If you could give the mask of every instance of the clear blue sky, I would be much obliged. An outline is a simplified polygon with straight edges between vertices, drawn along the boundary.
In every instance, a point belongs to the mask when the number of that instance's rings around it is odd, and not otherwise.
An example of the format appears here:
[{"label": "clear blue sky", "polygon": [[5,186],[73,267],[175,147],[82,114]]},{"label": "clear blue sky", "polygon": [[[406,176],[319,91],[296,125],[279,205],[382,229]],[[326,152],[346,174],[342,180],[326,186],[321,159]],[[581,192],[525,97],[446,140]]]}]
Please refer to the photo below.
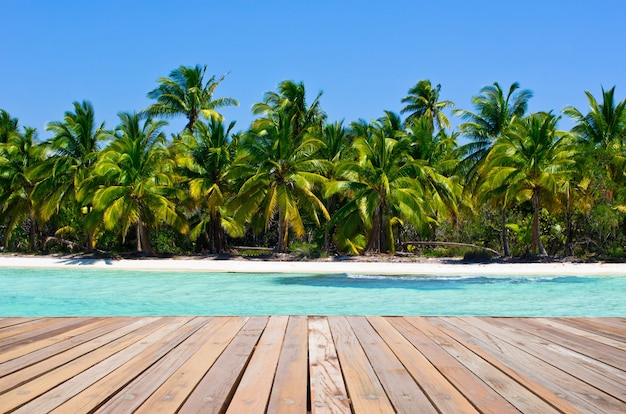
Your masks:
[{"label": "clear blue sky", "polygon": [[[400,111],[402,97],[421,78],[442,85],[441,99],[453,100],[458,108],[471,109],[471,96],[479,93],[480,88],[496,81],[506,88],[515,81],[534,92],[530,111],[553,110],[558,113],[569,104],[587,112],[586,89],[599,98],[601,87],[617,86],[616,97],[620,100],[626,96],[626,2],[615,0],[444,1],[266,1],[145,1],[135,0],[81,1],[4,1],[0,5],[0,38],[2,42],[0,66],[0,107],[19,119],[21,124],[38,128],[41,140],[49,137],[44,124],[62,118],[65,111],[72,109],[72,101],[90,100],[94,106],[97,120],[112,128],[118,123],[117,112],[141,110],[150,103],[145,94],[157,86],[157,79],[180,65],[207,64],[210,75],[230,72],[215,94],[240,100],[240,107],[222,110],[228,120],[237,120],[237,129],[246,129],[253,118],[250,107],[285,78],[304,82],[310,100],[322,89],[322,106],[331,120],[376,119],[386,110]],[[562,121],[561,127],[567,129],[572,125]],[[185,125],[181,120],[171,128]]]}]

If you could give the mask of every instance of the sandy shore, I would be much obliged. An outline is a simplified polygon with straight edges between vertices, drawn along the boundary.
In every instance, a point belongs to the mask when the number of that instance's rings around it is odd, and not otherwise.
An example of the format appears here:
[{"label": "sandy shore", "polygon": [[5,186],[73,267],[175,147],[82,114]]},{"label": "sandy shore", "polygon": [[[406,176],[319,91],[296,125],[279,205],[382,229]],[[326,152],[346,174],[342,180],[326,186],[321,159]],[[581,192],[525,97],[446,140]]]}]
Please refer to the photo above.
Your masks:
[{"label": "sandy shore", "polygon": [[512,275],[538,276],[545,275],[577,275],[581,276],[626,275],[626,263],[572,263],[568,262],[550,263],[506,263],[464,264],[458,259],[421,259],[417,261],[364,261],[356,259],[344,258],[310,261],[283,261],[235,258],[221,259],[213,257],[201,258],[147,259],[92,259],[73,256],[36,256],[0,255],[0,268],[80,268],[85,267],[118,270],[140,270],[224,272],[325,274],[336,273],[379,275],[480,275],[490,276],[499,275],[505,276]]}]

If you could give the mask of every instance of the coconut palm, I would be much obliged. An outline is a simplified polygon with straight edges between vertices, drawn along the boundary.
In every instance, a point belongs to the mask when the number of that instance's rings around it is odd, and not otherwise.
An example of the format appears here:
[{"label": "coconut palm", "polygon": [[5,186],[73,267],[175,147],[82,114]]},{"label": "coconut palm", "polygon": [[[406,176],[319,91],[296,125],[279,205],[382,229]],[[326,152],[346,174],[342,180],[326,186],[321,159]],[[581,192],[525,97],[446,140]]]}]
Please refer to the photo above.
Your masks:
[{"label": "coconut palm", "polygon": [[284,117],[290,120],[292,127],[292,134],[296,137],[303,133],[303,131],[310,127],[321,128],[327,115],[321,110],[320,103],[322,92],[318,93],[312,104],[307,105],[305,87],[303,83],[287,80],[280,83],[278,87],[278,92],[271,91],[266,93],[263,102],[252,105],[253,113],[259,115],[263,115],[263,119],[268,119],[278,123],[278,117]]},{"label": "coconut palm", "polygon": [[[483,87],[480,95],[472,97],[472,101],[476,109],[476,113],[466,110],[457,110],[453,112],[465,121],[460,127],[461,134],[469,138],[470,142],[459,148],[461,156],[460,166],[462,170],[461,174],[467,177],[466,188],[472,189],[478,177],[477,173],[492,146],[507,132],[513,122],[523,116],[527,109],[528,100],[532,97],[532,92],[528,90],[518,90],[520,86],[517,82],[511,85],[506,96],[497,82],[492,85]],[[510,255],[506,230],[506,210],[507,206],[504,202],[501,206],[501,233],[504,256]]]},{"label": "coconut palm", "polygon": [[0,144],[7,143],[10,137],[13,133],[18,132],[18,119],[11,117],[9,113],[4,110],[0,110]]},{"label": "coconut palm", "polygon": [[626,141],[626,99],[616,104],[614,95],[615,86],[606,92],[602,87],[602,103],[598,102],[590,92],[585,92],[589,102],[589,111],[585,116],[577,109],[571,106],[564,109],[564,114],[570,117],[576,123],[572,130],[581,141],[581,145],[585,146],[591,162],[586,169],[591,173],[595,172],[596,180],[601,183],[605,197],[610,202],[613,197],[607,194],[614,191],[614,187],[608,180],[620,185],[626,182],[626,176],[624,172],[626,165],[626,157],[624,153]]},{"label": "coconut palm", "polygon": [[28,223],[29,235],[29,251],[37,250],[37,242],[38,222],[35,212],[36,207],[32,197],[32,192],[34,185],[30,171],[45,159],[45,147],[36,142],[36,129],[26,127],[23,133],[14,131],[9,134],[6,142],[0,145],[0,222],[6,225],[6,231],[4,244],[7,248],[13,232],[18,226]]},{"label": "coconut palm", "polygon": [[173,174],[174,164],[164,144],[165,136],[161,129],[166,123],[148,119],[142,122],[137,114],[119,113],[120,123],[116,130],[111,143],[101,154],[94,168],[94,181],[101,184],[98,189],[92,192],[93,185],[85,184],[82,191],[93,193],[92,200],[95,214],[102,218],[102,226],[109,230],[118,229],[124,239],[130,228],[135,226],[137,239],[137,251],[150,255],[154,254],[147,230],[156,228],[162,221],[168,224],[185,233],[189,227],[177,209],[174,201],[176,190],[173,186]]},{"label": "coconut palm", "polygon": [[395,243],[394,226],[402,224],[405,220],[418,227],[436,222],[438,214],[447,210],[451,205],[454,197],[450,182],[423,162],[414,160],[410,155],[410,142],[398,128],[399,116],[387,111],[386,116],[366,126],[361,122],[354,124],[353,129],[359,134],[355,139],[353,144],[358,154],[357,158],[340,163],[337,174],[344,179],[327,183],[325,195],[342,194],[348,195],[349,201],[341,207],[330,222],[339,226],[337,237],[340,244],[345,249],[354,254],[364,251],[385,252],[395,252]]},{"label": "coconut palm", "polygon": [[320,92],[311,105],[307,105],[304,84],[286,80],[278,86],[278,92],[266,92],[264,101],[253,106],[253,111],[264,116],[254,121],[249,132],[241,142],[241,150],[233,168],[232,177],[241,181],[240,189],[233,203],[237,221],[251,222],[255,231],[267,230],[276,218],[278,237],[276,249],[279,253],[287,250],[290,229],[297,237],[302,237],[306,231],[302,213],[306,213],[316,225],[320,224],[319,212],[328,220],[330,215],[314,190],[327,180],[324,174],[331,164],[320,157],[319,151],[325,144],[319,139],[325,115],[320,108]]},{"label": "coconut palm", "polygon": [[226,125],[214,116],[207,124],[199,120],[194,126],[194,133],[183,134],[174,144],[174,148],[179,174],[183,176],[189,189],[189,201],[188,206],[190,210],[198,212],[199,217],[197,223],[190,231],[190,236],[195,240],[202,236],[208,240],[209,248],[212,253],[221,253],[224,249],[223,231],[225,228],[231,236],[243,236],[243,228],[226,214],[225,203],[231,196],[232,186],[227,178],[235,153],[238,142],[231,139],[231,132],[235,125],[234,121]]},{"label": "coconut palm", "polygon": [[547,255],[541,240],[539,217],[541,209],[548,206],[550,201],[556,201],[556,195],[576,166],[575,151],[570,134],[556,129],[559,118],[550,113],[538,113],[513,123],[505,135],[498,140],[490,152],[483,167],[484,172],[479,185],[479,198],[492,199],[494,194],[503,195],[508,199],[520,203],[529,201],[533,209],[531,254]]},{"label": "coconut palm", "polygon": [[[74,112],[66,111],[63,121],[50,122],[47,126],[47,130],[53,133],[53,137],[46,143],[52,155],[43,163],[34,169],[33,174],[38,180],[33,191],[33,197],[39,206],[38,212],[42,220],[46,221],[64,206],[74,210],[75,215],[80,216],[91,208],[87,202],[79,197],[80,183],[89,176],[91,168],[97,159],[99,148],[99,142],[105,139],[108,133],[104,127],[104,123],[98,125],[95,120],[95,115],[93,107],[88,101],[73,102]],[[87,233],[87,249],[93,248],[92,229],[85,229]]]},{"label": "coconut palm", "polygon": [[232,106],[237,106],[238,102],[232,98],[214,98],[215,90],[224,79],[226,75],[220,77],[212,76],[205,81],[207,66],[197,65],[193,67],[182,66],[170,72],[169,77],[158,79],[159,86],[147,94],[148,98],[158,101],[144,109],[142,113],[149,116],[171,118],[183,115],[188,119],[185,129],[192,131],[195,123],[201,116],[207,119],[214,117],[222,118],[216,110],[223,107]]},{"label": "coconut palm", "polygon": [[323,174],[328,165],[327,161],[317,158],[319,149],[323,146],[322,141],[313,134],[300,134],[294,141],[295,125],[285,114],[279,114],[276,121],[257,123],[242,143],[242,151],[235,163],[233,177],[244,179],[233,205],[236,209],[235,218],[240,221],[251,221],[256,231],[267,230],[275,218],[277,222],[278,236],[276,251],[283,252],[287,250],[290,230],[298,237],[304,236],[305,228],[302,214],[307,213],[318,226],[320,223],[319,212],[328,220],[330,218],[325,206],[315,193],[315,188],[327,180]]},{"label": "coconut palm", "polygon": [[407,123],[413,122],[420,118],[424,118],[428,120],[431,130],[434,131],[435,123],[439,129],[450,128],[449,120],[443,112],[444,108],[454,108],[453,102],[448,100],[439,101],[441,87],[440,83],[433,88],[430,80],[421,80],[408,90],[408,95],[403,98],[401,102],[407,104],[400,113],[410,113],[407,117]]}]

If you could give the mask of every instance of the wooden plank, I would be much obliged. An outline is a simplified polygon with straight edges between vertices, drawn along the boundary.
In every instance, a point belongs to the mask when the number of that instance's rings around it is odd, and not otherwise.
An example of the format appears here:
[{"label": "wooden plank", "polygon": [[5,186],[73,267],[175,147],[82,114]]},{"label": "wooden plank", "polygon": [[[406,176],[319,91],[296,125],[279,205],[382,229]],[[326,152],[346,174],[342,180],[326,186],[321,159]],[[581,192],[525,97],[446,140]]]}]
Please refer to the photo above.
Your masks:
[{"label": "wooden plank", "polygon": [[332,413],[343,414],[351,413],[351,408],[332,336],[327,318],[319,316],[310,316],[308,322],[309,359],[310,381],[310,390],[311,410],[312,414],[328,414]]},{"label": "wooden plank", "polygon": [[621,337],[626,339],[626,318],[602,317],[597,317],[595,318],[585,318],[586,321],[595,323],[601,326],[603,330],[611,332]]},{"label": "wooden plank", "polygon": [[[34,326],[24,326],[16,327],[16,331],[19,331],[19,334],[8,336],[0,340],[0,356],[12,349],[36,341],[42,340],[64,332],[74,327],[83,325],[90,322],[92,318],[87,318],[83,317],[77,318],[67,318],[47,318],[41,323]],[[1,359],[2,363],[7,359]]]},{"label": "wooden plank", "polygon": [[[620,336],[621,330],[604,324],[589,318],[559,318],[558,320],[562,323],[593,333],[622,342],[626,342],[626,334]],[[604,321],[609,318],[603,318],[600,320]]]},{"label": "wooden plank", "polygon": [[105,318],[95,318],[90,321],[86,321],[84,324],[74,325],[69,329],[52,336],[39,340],[33,340],[32,342],[24,343],[19,346],[0,353],[0,364],[26,355],[42,349],[47,348],[45,353],[49,355],[52,350],[57,348],[52,348],[53,345],[70,340],[81,335],[103,326],[110,324],[113,320]]},{"label": "wooden plank", "polygon": [[439,328],[442,332],[451,337],[454,341],[443,343],[436,342],[451,355],[491,387],[496,392],[520,411],[524,413],[538,412],[543,413],[558,413],[562,412],[545,401],[509,376],[507,369],[502,370],[498,363],[492,365],[490,358],[484,358],[483,352],[475,352],[474,347],[466,339],[446,329],[448,318],[442,318],[428,317],[428,321]]},{"label": "wooden plank", "polygon": [[513,333],[502,329],[497,326],[498,321],[505,318],[492,318],[465,317],[455,320],[454,325],[472,336],[472,344],[479,346],[493,357],[514,370],[519,377],[526,377],[530,381],[530,385],[534,384],[533,388],[529,388],[534,394],[550,396],[546,391],[559,397],[560,407],[554,407],[560,409],[563,404],[571,406],[570,408],[564,407],[563,412],[596,412],[606,408],[615,410],[615,400],[606,394],[602,393],[559,369],[524,351],[524,343],[517,340]]},{"label": "wooden plank", "polygon": [[40,318],[18,317],[5,317],[0,319],[0,332],[3,332],[6,328],[21,324],[30,323]]},{"label": "wooden plank", "polygon": [[[0,340],[3,340],[10,337],[35,330],[43,326],[51,325],[58,322],[58,321],[53,320],[57,318],[35,318],[28,320],[26,320],[20,323],[11,323],[7,326],[3,327],[0,331]],[[12,341],[6,341],[4,343],[9,343]],[[0,341],[0,345],[3,344]]]},{"label": "wooden plank", "polygon": [[172,351],[167,359],[178,360],[179,364],[175,370],[164,370],[160,365],[156,365],[147,371],[130,386],[125,388],[101,408],[97,413],[109,413],[132,412],[137,413],[176,412],[199,381],[245,323],[248,318],[244,317],[218,317],[193,335],[198,336],[196,350],[189,348],[181,349],[181,353],[188,353],[185,358],[179,358]]},{"label": "wooden plank", "polygon": [[288,316],[272,316],[269,321],[260,339],[230,403],[226,413],[245,413],[249,414],[264,413],[267,406],[283,342],[288,321]]},{"label": "wooden plank", "polygon": [[[452,339],[422,317],[405,317],[404,319],[416,328],[419,332],[413,332],[411,340],[438,370],[480,411],[492,413],[510,412],[518,411],[490,388],[484,381],[463,365],[447,352],[445,348],[452,347]],[[419,343],[413,342],[418,339]]]},{"label": "wooden plank", "polygon": [[536,321],[562,331],[571,333],[578,337],[584,338],[607,345],[620,350],[626,352],[626,339],[622,340],[617,340],[610,337],[577,327],[566,323],[564,320],[552,318],[537,318]]},{"label": "wooden plank", "polygon": [[[561,412],[568,413],[574,413],[579,412],[559,396],[535,382],[512,369],[501,360],[494,357],[492,353],[485,351],[484,346],[476,340],[476,330],[463,330],[458,326],[468,327],[467,317],[461,317],[459,318],[436,318],[435,322],[440,329],[445,329],[446,334],[454,338],[467,338],[469,331],[470,339],[464,341],[464,345],[473,352],[480,356],[492,365],[523,386],[528,389],[544,401]],[[485,338],[490,342],[490,338]],[[480,336],[483,336],[481,331]],[[430,320],[434,318],[427,318]],[[499,347],[499,345],[494,346]]]},{"label": "wooden plank", "polygon": [[306,316],[291,316],[287,327],[284,341],[279,360],[267,410],[268,413],[288,414],[307,413],[308,360],[308,325]]},{"label": "wooden plank", "polygon": [[475,407],[469,402],[467,398],[456,389],[416,347],[408,340],[418,331],[404,319],[396,317],[376,317],[367,318],[373,327],[402,363],[407,370],[440,412],[451,413],[478,413]]},{"label": "wooden plank", "polygon": [[114,368],[113,362],[123,363],[140,351],[141,341],[159,338],[176,329],[186,321],[179,319],[159,318],[151,323],[142,327],[75,360],[70,364],[66,364],[0,396],[0,412],[5,402],[13,407],[22,406],[26,401],[31,401],[22,407],[21,412],[25,413],[40,412],[48,412],[104,375]]},{"label": "wooden plank", "polygon": [[[590,384],[601,391],[626,403],[626,373],[620,371],[568,348],[562,347],[559,343],[550,342],[525,331],[521,328],[515,331],[517,343],[524,343],[524,350],[530,354],[563,371],[570,375]],[[504,328],[517,326],[519,321],[504,320]],[[626,352],[624,356],[626,361]]]},{"label": "wooden plank", "polygon": [[337,316],[330,316],[328,319],[348,392],[355,414],[386,413],[394,413],[395,411],[373,369],[364,351],[346,318]]},{"label": "wooden plank", "polygon": [[105,401],[166,355],[176,348],[205,324],[206,318],[195,317],[167,335],[152,341],[147,338],[137,347],[139,352],[129,352],[133,357],[119,366],[117,361],[109,365],[116,368],[105,375],[97,375],[99,379],[50,412],[60,414],[90,412],[97,408]]},{"label": "wooden plank", "polygon": [[[120,319],[116,318],[114,323],[91,332],[95,335],[92,339],[73,347],[69,347],[64,351],[48,357],[34,355],[34,357],[40,361],[33,363],[28,359],[29,355],[5,363],[0,366],[0,373],[2,373],[0,380],[0,394],[5,392],[66,364],[81,356],[86,354],[135,330],[154,322],[156,320],[148,318]],[[108,333],[100,335],[106,329]],[[20,365],[22,359],[25,360],[23,365]]]},{"label": "wooden plank", "polygon": [[624,369],[626,364],[624,362],[624,352],[607,345],[557,329],[547,325],[539,323],[537,319],[516,319],[515,321],[508,319],[502,319],[497,322],[505,323],[515,329],[521,329],[570,349],[598,360],[619,369]]},{"label": "wooden plank", "polygon": [[256,316],[251,318],[223,352],[194,390],[179,411],[179,414],[214,413],[223,413],[226,409],[229,402],[257,343],[268,321],[268,316]]},{"label": "wooden plank", "polygon": [[434,413],[438,412],[430,401],[389,347],[365,318],[353,316],[347,318],[369,360],[371,365],[385,390],[397,413]]}]

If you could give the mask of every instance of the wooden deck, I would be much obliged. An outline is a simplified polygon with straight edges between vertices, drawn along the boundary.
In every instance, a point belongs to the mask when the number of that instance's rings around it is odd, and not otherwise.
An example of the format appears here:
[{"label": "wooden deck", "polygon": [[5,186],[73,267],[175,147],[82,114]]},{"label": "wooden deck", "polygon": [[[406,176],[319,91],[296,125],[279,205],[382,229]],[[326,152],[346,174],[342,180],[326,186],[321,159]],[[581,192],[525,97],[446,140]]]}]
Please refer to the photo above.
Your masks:
[{"label": "wooden deck", "polygon": [[0,412],[30,413],[127,413],[367,413],[626,413],[626,318],[569,318],[417,317],[257,316],[253,317],[146,317],[0,318]]}]

